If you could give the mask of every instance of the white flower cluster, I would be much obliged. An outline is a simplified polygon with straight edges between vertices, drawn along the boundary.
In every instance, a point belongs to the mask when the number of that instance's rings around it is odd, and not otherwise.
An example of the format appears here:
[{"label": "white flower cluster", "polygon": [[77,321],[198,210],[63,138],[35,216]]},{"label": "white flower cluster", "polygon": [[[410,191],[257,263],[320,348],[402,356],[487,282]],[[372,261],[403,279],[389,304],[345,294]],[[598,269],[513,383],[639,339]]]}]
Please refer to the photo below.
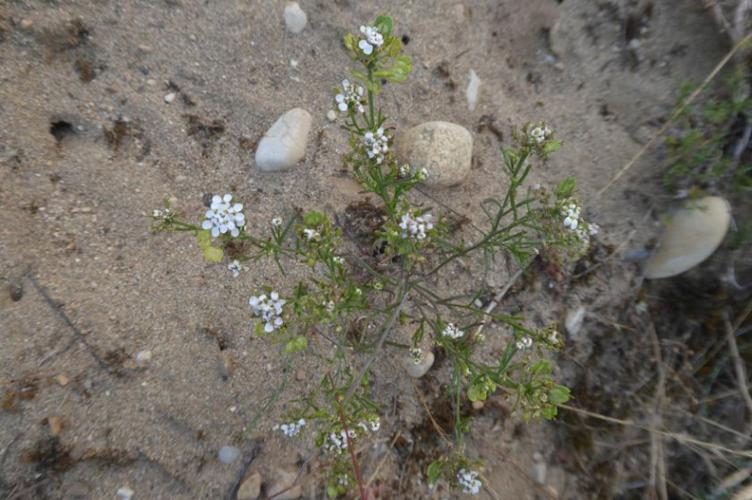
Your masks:
[{"label": "white flower cluster", "polygon": [[357,438],[357,433],[353,430],[348,430],[348,433],[343,430],[338,433],[330,433],[326,438],[322,446],[323,450],[340,454],[347,449],[347,440],[353,440]]},{"label": "white flower cluster", "polygon": [[153,210],[152,217],[156,219],[166,220],[174,216],[174,212],[169,208],[165,208],[163,209],[157,209]]},{"label": "white flower cluster", "polygon": [[228,265],[228,270],[230,270],[234,278],[235,278],[239,277],[240,273],[243,268],[243,267],[238,260],[234,260],[229,264]]},{"label": "white flower cluster", "polygon": [[419,241],[425,240],[427,232],[434,228],[431,214],[424,214],[420,216],[414,216],[409,213],[407,213],[402,216],[399,226],[402,230],[401,237],[406,238],[411,237]]},{"label": "white flower cluster", "polygon": [[451,338],[456,340],[464,336],[465,332],[458,328],[452,323],[449,323],[442,332],[442,336]]},{"label": "white flower cluster", "polygon": [[362,103],[365,91],[362,86],[352,84],[346,79],[342,81],[342,93],[340,93],[335,96],[335,100],[340,111],[345,112],[352,106],[358,113],[364,113],[365,109]]},{"label": "white flower cluster", "polygon": [[305,419],[301,418],[297,422],[293,422],[284,424],[278,424],[273,427],[273,430],[280,430],[285,436],[289,437],[293,437],[299,434],[302,429],[306,423]]},{"label": "white flower cluster", "polygon": [[357,425],[365,432],[371,431],[372,432],[377,432],[380,428],[380,418],[376,417],[366,422],[361,422]]},{"label": "white flower cluster", "polygon": [[283,223],[282,219],[279,217],[273,217],[271,221],[272,226],[275,227],[281,227]]},{"label": "white flower cluster", "polygon": [[385,155],[389,148],[388,141],[389,143],[389,138],[385,133],[384,129],[381,126],[376,132],[368,131],[363,135],[363,142],[365,146],[368,157],[372,159],[376,159],[377,164],[382,164]]},{"label": "white flower cluster", "polygon": [[589,243],[590,237],[598,233],[599,229],[597,225],[592,223],[588,223],[581,218],[581,207],[573,199],[567,199],[560,203],[560,213],[563,218],[563,225],[568,229],[575,232],[578,238],[585,243]]},{"label": "white flower cluster", "polygon": [[374,47],[380,47],[384,42],[383,35],[379,32],[377,28],[369,26],[361,26],[360,31],[365,37],[365,39],[361,39],[358,44],[358,47],[362,50],[364,54],[369,55],[373,52]]},{"label": "white flower cluster", "polygon": [[545,124],[541,124],[534,127],[529,131],[529,137],[532,144],[536,145],[540,145],[544,142],[550,138],[553,132],[549,126]]},{"label": "white flower cluster", "polygon": [[265,323],[264,330],[266,333],[270,333],[282,326],[284,322],[281,317],[283,307],[287,301],[280,299],[277,292],[271,292],[269,296],[265,294],[250,297],[249,304],[255,316],[260,316]]},{"label": "white flower cluster", "polygon": [[202,222],[202,228],[206,230],[211,229],[212,238],[215,238],[222,234],[229,232],[234,237],[239,236],[239,229],[245,225],[245,215],[241,212],[244,206],[240,203],[231,204],[233,196],[230,194],[226,194],[222,197],[217,195],[213,196],[210,208],[205,215],[206,219]]},{"label": "white flower cluster", "polygon": [[475,471],[469,471],[463,468],[458,471],[457,476],[458,485],[462,488],[463,492],[468,494],[475,495],[479,493],[482,486],[482,482],[478,478],[479,473]]},{"label": "white flower cluster", "polygon": [[532,347],[533,343],[533,339],[529,336],[525,336],[521,338],[516,342],[516,346],[518,350],[524,350],[529,348]]},{"label": "white flower cluster", "polygon": [[307,241],[310,241],[315,240],[320,238],[320,233],[314,229],[306,228],[307,229],[303,229],[304,236],[306,237]]}]

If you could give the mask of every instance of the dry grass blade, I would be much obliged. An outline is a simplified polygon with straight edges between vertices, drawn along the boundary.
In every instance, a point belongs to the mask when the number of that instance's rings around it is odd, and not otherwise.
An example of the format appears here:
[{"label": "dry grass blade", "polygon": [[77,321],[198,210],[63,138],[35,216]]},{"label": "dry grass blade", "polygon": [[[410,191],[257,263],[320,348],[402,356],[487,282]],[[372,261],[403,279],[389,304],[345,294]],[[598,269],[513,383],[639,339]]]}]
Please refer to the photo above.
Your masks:
[{"label": "dry grass blade", "polygon": [[646,151],[648,151],[673,123],[685,110],[704,90],[740,49],[752,40],[752,34],[748,34],[734,46],[709,74],[702,83],[674,112],[664,124],[633,158],[623,166],[609,182],[595,194],[594,199],[597,199],[606,191],[628,171]]},{"label": "dry grass blade", "polygon": [[731,359],[733,361],[740,393],[747,406],[750,417],[752,418],[752,398],[750,395],[747,380],[747,375],[743,360],[741,358],[736,340],[735,330],[731,324],[727,312],[724,312],[723,317]]},{"label": "dry grass blade", "polygon": [[[655,432],[650,431],[651,442],[650,453],[651,459],[650,482],[649,482],[651,498],[656,496],[662,500],[668,500],[666,481],[666,468],[663,441],[662,437]],[[653,419],[652,428],[659,429],[663,427],[663,408],[665,397],[665,373],[660,344],[654,325],[651,320],[648,327],[653,346],[654,354],[658,375],[653,412]]]}]

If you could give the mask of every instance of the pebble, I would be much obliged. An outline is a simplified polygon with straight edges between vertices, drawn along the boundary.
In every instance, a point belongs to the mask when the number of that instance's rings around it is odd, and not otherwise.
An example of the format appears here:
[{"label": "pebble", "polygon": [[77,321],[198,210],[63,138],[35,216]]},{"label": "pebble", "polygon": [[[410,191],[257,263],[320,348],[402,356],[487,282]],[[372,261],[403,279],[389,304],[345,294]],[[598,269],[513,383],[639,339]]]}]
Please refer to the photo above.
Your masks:
[{"label": "pebble", "polygon": [[270,128],[259,142],[255,155],[256,166],[262,171],[269,172],[286,170],[292,167],[304,158],[312,119],[309,112],[300,108],[293,108],[282,115]]},{"label": "pebble", "polygon": [[58,374],[55,378],[56,382],[61,386],[63,387],[67,386],[69,382],[69,378],[66,375],[62,374]]},{"label": "pebble", "polygon": [[474,111],[477,105],[478,97],[481,81],[474,70],[470,68],[469,75],[469,82],[466,91],[466,96],[469,110]]},{"label": "pebble", "polygon": [[727,200],[721,197],[712,196],[694,200],[689,200],[667,220],[656,250],[648,259],[645,266],[645,278],[652,279],[670,277],[680,274],[696,266],[712,255],[722,242],[728,230],[731,218],[731,207]]},{"label": "pebble", "polygon": [[169,104],[173,102],[176,96],[176,93],[174,92],[170,92],[164,96],[164,101]]},{"label": "pebble", "polygon": [[302,493],[301,485],[298,484],[294,485],[297,478],[297,472],[292,472],[281,469],[276,469],[274,476],[275,476],[267,490],[267,496],[276,500],[295,500],[301,497]]},{"label": "pebble", "polygon": [[137,365],[142,366],[149,363],[151,360],[152,356],[152,352],[149,350],[145,350],[138,352],[136,355],[136,361]]},{"label": "pebble", "polygon": [[61,431],[63,426],[62,421],[59,417],[55,416],[51,416],[47,418],[47,422],[51,432],[52,436],[57,436]]},{"label": "pebble", "polygon": [[29,19],[22,19],[20,23],[21,28],[26,29],[28,29],[32,27],[33,25],[33,21]]},{"label": "pebble", "polygon": [[411,128],[396,137],[395,149],[399,158],[417,170],[424,168],[428,171],[428,178],[424,183],[429,186],[436,187],[448,187],[461,183],[467,176],[471,169],[473,140],[469,131],[462,126],[452,123],[440,121],[434,121],[421,124]]},{"label": "pebble", "polygon": [[260,495],[262,480],[261,476],[257,471],[245,477],[238,490],[237,496],[237,500],[256,500]]},{"label": "pebble", "polygon": [[337,118],[337,112],[332,109],[327,112],[326,116],[329,121],[334,122]]},{"label": "pebble", "polygon": [[579,333],[582,327],[584,320],[586,310],[583,306],[579,306],[574,309],[570,309],[567,313],[565,317],[565,328],[568,334],[572,337],[576,337]]},{"label": "pebble", "polygon": [[23,287],[21,283],[17,281],[11,281],[8,286],[9,295],[12,301],[16,302],[20,301],[23,296]]},{"label": "pebble", "polygon": [[231,446],[223,446],[218,453],[218,457],[219,461],[225,464],[230,464],[236,461],[241,455],[241,451],[237,447]]},{"label": "pebble", "polygon": [[423,361],[420,363],[416,364],[409,355],[405,356],[403,364],[409,376],[413,378],[420,378],[425,375],[432,366],[435,359],[433,352],[429,351],[425,353]]},{"label": "pebble", "polygon": [[536,484],[540,485],[544,485],[546,480],[547,466],[545,462],[541,461],[534,464],[532,468],[532,476]]},{"label": "pebble", "polygon": [[284,12],[284,18],[287,30],[292,33],[297,34],[303,31],[307,23],[307,16],[303,10],[302,10],[297,2],[288,2],[285,7]]},{"label": "pebble", "polygon": [[129,488],[125,487],[121,487],[121,488],[117,490],[117,500],[131,500],[132,496],[134,495],[134,491]]}]

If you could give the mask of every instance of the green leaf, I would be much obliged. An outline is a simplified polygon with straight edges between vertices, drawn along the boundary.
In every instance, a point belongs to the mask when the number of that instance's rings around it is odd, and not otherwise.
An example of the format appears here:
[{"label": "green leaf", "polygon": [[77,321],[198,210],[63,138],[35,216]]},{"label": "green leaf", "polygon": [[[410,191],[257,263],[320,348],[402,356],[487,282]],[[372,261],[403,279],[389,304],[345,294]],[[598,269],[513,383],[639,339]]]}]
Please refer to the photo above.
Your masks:
[{"label": "green leaf", "polygon": [[384,15],[379,15],[374,22],[374,26],[383,34],[391,34],[393,27],[393,21],[391,17]]},{"label": "green leaf", "polygon": [[566,198],[570,197],[574,194],[576,187],[576,181],[574,177],[567,177],[560,182],[555,189],[555,193],[558,198]]},{"label": "green leaf", "polygon": [[436,460],[429,465],[427,469],[427,474],[428,480],[430,484],[435,484],[438,480],[441,474],[443,468],[443,464],[440,460]]},{"label": "green leaf", "polygon": [[329,498],[336,498],[339,494],[338,488],[334,485],[333,484],[329,484],[328,486],[327,484],[327,494]]},{"label": "green leaf", "polygon": [[485,401],[487,398],[487,393],[484,387],[480,385],[471,385],[467,392],[469,400],[473,402],[478,401]]},{"label": "green leaf", "polygon": [[286,344],[284,348],[284,353],[292,353],[299,352],[305,349],[308,345],[308,341],[307,337],[303,336],[297,336]]},{"label": "green leaf", "polygon": [[554,139],[549,141],[544,144],[543,150],[545,154],[549,154],[553,153],[557,151],[561,148],[562,142],[559,140]]},{"label": "green leaf", "polygon": [[549,402],[554,405],[558,405],[566,403],[570,398],[570,392],[569,388],[559,385],[555,385],[549,393]]},{"label": "green leaf", "polygon": [[209,230],[201,230],[196,233],[196,237],[198,246],[202,249],[206,247],[211,245],[211,234]]},{"label": "green leaf", "polygon": [[308,228],[314,228],[318,227],[322,225],[327,221],[327,217],[323,213],[316,211],[310,211],[305,214],[303,218],[304,224]]},{"label": "green leaf", "polygon": [[345,48],[352,51],[356,51],[358,43],[358,39],[352,34],[348,33],[343,36],[343,41]]},{"label": "green leaf", "polygon": [[202,250],[205,260],[211,263],[218,263],[222,261],[224,253],[221,248],[213,247],[211,244],[212,240],[210,230],[201,230],[196,233],[196,238],[198,246]]},{"label": "green leaf", "polygon": [[220,263],[223,259],[224,254],[223,249],[210,246],[202,248],[203,254],[206,261],[210,263]]}]

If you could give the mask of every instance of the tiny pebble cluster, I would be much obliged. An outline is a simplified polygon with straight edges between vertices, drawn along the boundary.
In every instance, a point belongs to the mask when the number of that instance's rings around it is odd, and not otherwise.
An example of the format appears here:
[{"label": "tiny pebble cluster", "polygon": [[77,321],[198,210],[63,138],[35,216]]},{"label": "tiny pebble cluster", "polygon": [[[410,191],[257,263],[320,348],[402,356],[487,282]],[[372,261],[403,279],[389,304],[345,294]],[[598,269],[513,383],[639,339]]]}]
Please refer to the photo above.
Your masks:
[{"label": "tiny pebble cluster", "polygon": [[282,326],[284,322],[281,316],[283,308],[286,302],[284,299],[280,299],[277,292],[271,292],[269,296],[265,294],[250,297],[249,304],[255,316],[260,316],[265,323],[264,330],[266,333],[270,333]]},{"label": "tiny pebble cluster", "polygon": [[407,213],[402,216],[399,225],[402,230],[401,234],[402,238],[413,238],[419,241],[425,240],[427,232],[434,228],[431,214],[424,214],[420,216],[414,216],[409,213]]},{"label": "tiny pebble cluster", "polygon": [[468,494],[475,495],[479,493],[482,486],[481,482],[478,478],[478,472],[474,471],[469,471],[463,468],[458,471],[457,476],[458,485],[462,488],[463,492]]},{"label": "tiny pebble cluster", "polygon": [[460,329],[453,324],[449,322],[442,332],[442,336],[451,338],[456,340],[463,337],[465,333]]},{"label": "tiny pebble cluster", "polygon": [[245,224],[245,215],[241,212],[244,206],[240,203],[232,204],[233,195],[226,194],[222,197],[215,195],[213,196],[210,208],[205,214],[206,219],[202,222],[202,228],[206,230],[211,230],[212,237],[215,238],[222,234],[229,232],[234,237],[239,236],[239,231]]}]

